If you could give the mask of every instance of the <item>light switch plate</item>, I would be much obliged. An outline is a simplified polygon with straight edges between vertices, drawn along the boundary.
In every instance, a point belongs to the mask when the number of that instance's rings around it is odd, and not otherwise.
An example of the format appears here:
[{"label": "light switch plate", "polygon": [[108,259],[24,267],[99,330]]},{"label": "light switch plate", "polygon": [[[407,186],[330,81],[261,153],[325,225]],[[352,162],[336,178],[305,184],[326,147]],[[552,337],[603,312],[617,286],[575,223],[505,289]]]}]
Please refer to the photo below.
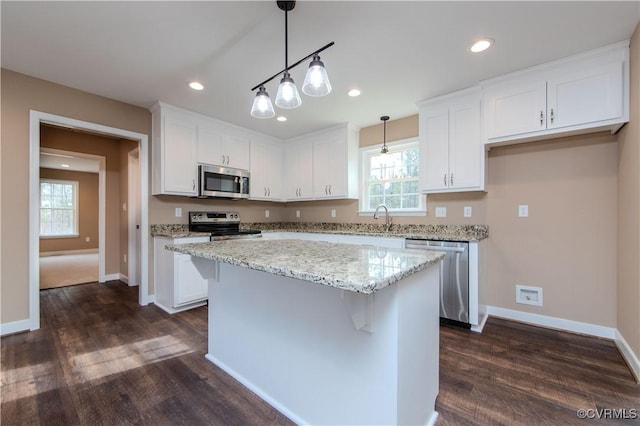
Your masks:
[{"label": "light switch plate", "polygon": [[300,210],[296,210],[296,218],[300,218],[301,217]]},{"label": "light switch plate", "polygon": [[472,207],[470,206],[465,206],[464,209],[464,217],[472,217]]},{"label": "light switch plate", "polygon": [[269,218],[270,216],[270,212],[269,210],[265,210],[265,218]]},{"label": "light switch plate", "polygon": [[519,205],[518,210],[518,216],[521,217],[528,217],[528,205]]},{"label": "light switch plate", "polygon": [[331,212],[331,216],[332,218],[336,218],[336,216],[337,214],[335,209],[332,209]]},{"label": "light switch plate", "polygon": [[175,210],[175,217],[182,217],[182,208],[178,207],[176,207]]},{"label": "light switch plate", "polygon": [[436,207],[435,210],[435,216],[443,218],[447,216],[447,208],[445,207]]}]

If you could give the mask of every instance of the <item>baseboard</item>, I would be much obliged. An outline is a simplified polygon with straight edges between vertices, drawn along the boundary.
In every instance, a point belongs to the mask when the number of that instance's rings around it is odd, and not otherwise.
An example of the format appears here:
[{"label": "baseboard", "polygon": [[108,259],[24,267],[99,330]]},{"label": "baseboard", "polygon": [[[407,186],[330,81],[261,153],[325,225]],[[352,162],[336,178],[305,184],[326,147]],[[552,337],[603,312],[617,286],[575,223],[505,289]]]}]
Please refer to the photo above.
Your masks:
[{"label": "baseboard", "polygon": [[617,329],[610,327],[606,327],[598,325],[570,320],[514,310],[492,306],[487,306],[487,314],[491,316],[500,317],[539,326],[582,334],[614,340],[616,336]]},{"label": "baseboard", "polygon": [[127,284],[129,284],[129,281],[128,276],[125,275],[121,273],[119,275],[119,280]]},{"label": "baseboard", "polygon": [[120,274],[118,273],[114,273],[116,274],[106,274],[104,278],[105,278],[105,282],[108,281],[120,280]]},{"label": "baseboard", "polygon": [[636,382],[640,384],[640,361],[620,332],[616,330],[615,344],[629,367],[636,381]]},{"label": "baseboard", "polygon": [[88,249],[70,250],[54,251],[44,252],[40,252],[39,256],[42,257],[46,257],[64,255],[84,254],[93,253],[98,253],[98,249],[94,249]]},{"label": "baseboard", "polygon": [[31,323],[29,319],[25,319],[27,320],[22,320],[8,323],[0,324],[0,335],[3,336],[17,333],[26,331],[30,331],[30,327]]}]

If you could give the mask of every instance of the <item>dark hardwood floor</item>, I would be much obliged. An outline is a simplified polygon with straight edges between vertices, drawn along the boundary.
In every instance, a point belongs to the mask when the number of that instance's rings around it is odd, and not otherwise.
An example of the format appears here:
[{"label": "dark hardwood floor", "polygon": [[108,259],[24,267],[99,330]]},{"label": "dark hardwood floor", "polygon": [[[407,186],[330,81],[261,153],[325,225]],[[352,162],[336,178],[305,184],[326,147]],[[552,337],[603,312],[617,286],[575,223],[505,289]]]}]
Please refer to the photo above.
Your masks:
[{"label": "dark hardwood floor", "polygon": [[[204,358],[207,348],[207,306],[170,316],[153,305],[141,308],[137,303],[137,288],[130,288],[119,281],[46,290],[41,292],[42,329],[32,332],[3,337],[1,343],[2,386],[0,412],[1,425],[112,425],[133,424],[156,425],[253,425],[287,424],[291,422]],[[437,425],[501,425],[640,424],[640,419],[578,419],[576,410],[625,409],[628,415],[640,410],[640,389],[611,341],[544,329],[492,318],[482,334],[441,326],[440,392],[436,408],[440,415]]]}]

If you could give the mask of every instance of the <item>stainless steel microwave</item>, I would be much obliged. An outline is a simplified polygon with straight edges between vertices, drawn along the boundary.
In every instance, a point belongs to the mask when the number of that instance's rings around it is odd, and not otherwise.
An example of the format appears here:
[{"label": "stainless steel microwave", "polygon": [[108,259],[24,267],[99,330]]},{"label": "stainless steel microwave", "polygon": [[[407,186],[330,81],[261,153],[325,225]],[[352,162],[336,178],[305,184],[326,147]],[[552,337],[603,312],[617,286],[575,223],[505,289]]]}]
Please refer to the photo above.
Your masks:
[{"label": "stainless steel microwave", "polygon": [[238,199],[245,199],[249,198],[249,185],[250,173],[246,170],[203,164],[199,164],[198,167],[199,186],[198,197],[205,198],[210,197],[214,197]]}]

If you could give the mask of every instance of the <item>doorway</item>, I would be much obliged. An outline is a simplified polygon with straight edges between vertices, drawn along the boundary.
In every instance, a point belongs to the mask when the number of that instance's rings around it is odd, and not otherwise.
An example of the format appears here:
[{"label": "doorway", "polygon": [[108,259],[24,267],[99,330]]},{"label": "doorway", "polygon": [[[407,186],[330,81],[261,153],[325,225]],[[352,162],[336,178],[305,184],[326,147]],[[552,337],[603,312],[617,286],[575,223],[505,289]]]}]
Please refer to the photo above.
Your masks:
[{"label": "doorway", "polygon": [[[41,191],[40,206],[41,210],[40,223],[40,280],[39,289],[47,289],[91,282],[105,282],[105,244],[103,244],[105,232],[105,222],[99,219],[106,217],[105,206],[106,178],[106,157],[102,156],[41,146],[40,151],[40,187]],[[61,200],[60,195],[66,195],[67,199]]]},{"label": "doorway", "polygon": [[[29,185],[29,324],[30,331],[40,328],[39,269],[40,204],[39,200],[40,190],[39,180],[40,168],[40,124],[47,124],[82,131],[137,141],[139,153],[139,177],[140,243],[140,265],[148,265],[149,228],[148,217],[148,136],[143,134],[52,114],[30,110],[30,162]],[[138,300],[140,305],[147,305],[150,301],[148,290],[148,267],[140,267],[140,280]],[[104,238],[100,238],[100,244],[104,244]],[[104,222],[106,217],[101,217],[99,221]],[[104,269],[100,271],[104,278]]]}]

